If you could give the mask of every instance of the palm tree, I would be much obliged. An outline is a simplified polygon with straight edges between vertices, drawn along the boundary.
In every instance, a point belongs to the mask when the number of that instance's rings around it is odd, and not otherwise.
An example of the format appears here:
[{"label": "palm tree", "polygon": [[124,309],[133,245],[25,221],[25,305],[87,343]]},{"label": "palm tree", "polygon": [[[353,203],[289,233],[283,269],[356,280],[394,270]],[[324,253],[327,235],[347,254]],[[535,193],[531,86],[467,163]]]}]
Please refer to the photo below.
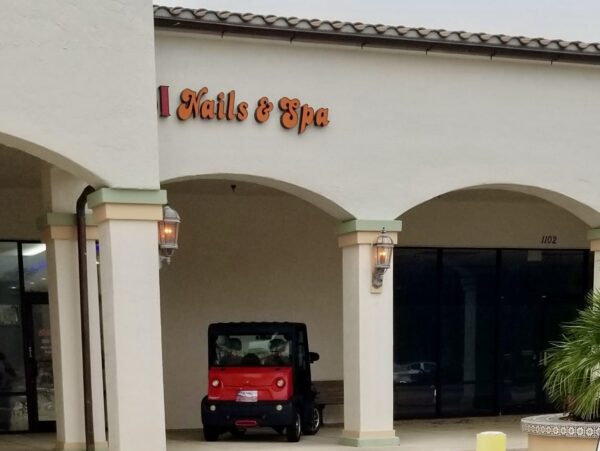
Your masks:
[{"label": "palm tree", "polygon": [[575,320],[562,326],[562,340],[552,343],[547,360],[544,389],[553,403],[560,409],[567,413],[570,419],[586,421],[600,421],[600,291],[596,291],[589,294],[586,299],[586,306],[578,312],[578,316]]}]

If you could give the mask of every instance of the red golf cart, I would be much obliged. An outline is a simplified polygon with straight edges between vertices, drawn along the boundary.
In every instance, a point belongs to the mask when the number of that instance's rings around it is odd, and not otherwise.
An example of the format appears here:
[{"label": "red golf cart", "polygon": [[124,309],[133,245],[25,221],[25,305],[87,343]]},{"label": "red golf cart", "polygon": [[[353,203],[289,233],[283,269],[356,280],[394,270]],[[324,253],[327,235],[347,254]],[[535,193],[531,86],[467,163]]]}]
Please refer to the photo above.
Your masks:
[{"label": "red golf cart", "polygon": [[315,393],[312,388],[310,364],[318,360],[320,355],[309,351],[306,326],[300,323],[276,322],[256,322],[252,323],[213,323],[208,328],[209,364],[208,395],[203,399],[201,407],[204,436],[207,441],[216,441],[221,433],[229,432],[238,437],[242,436],[248,428],[271,427],[281,434],[285,433],[288,441],[297,443],[302,433],[312,435],[317,433],[321,424],[321,413],[315,402]]}]

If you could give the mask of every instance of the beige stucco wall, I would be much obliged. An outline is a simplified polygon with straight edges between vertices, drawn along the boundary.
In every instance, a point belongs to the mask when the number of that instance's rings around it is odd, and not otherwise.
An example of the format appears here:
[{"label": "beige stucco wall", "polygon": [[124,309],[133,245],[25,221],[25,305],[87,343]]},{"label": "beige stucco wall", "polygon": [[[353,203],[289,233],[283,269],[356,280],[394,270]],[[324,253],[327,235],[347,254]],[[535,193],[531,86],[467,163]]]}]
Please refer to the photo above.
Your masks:
[{"label": "beige stucco wall", "polygon": [[[255,185],[238,183],[234,194],[228,181],[195,181],[167,185],[170,203],[182,216],[180,246],[171,265],[161,268],[161,290],[166,419],[168,428],[191,428],[200,426],[199,402],[206,392],[207,382],[206,332],[209,323],[220,321],[286,320],[307,322],[311,348],[321,354],[321,360],[314,365],[314,379],[342,379],[342,343],[341,252],[337,245],[335,230],[337,221],[312,205],[290,195]],[[403,215],[404,231],[399,234],[400,245],[419,245],[483,247],[540,247],[538,233],[557,234],[561,247],[586,247],[585,234],[588,228],[574,216],[544,201],[512,193],[487,190],[455,193],[432,201]],[[339,410],[329,409],[328,421],[340,421]]]},{"label": "beige stucco wall", "polygon": [[[539,248],[590,248],[586,236],[589,227],[579,219],[565,210],[536,197],[506,191],[490,190],[466,190],[443,195],[412,209],[401,216],[403,223],[403,231],[398,238],[400,246],[483,247]],[[553,235],[557,237],[557,244],[542,243],[543,235]]]},{"label": "beige stucco wall", "polygon": [[335,230],[336,221],[321,211],[299,199],[270,190],[258,189],[240,183],[234,194],[227,183],[210,183],[168,185],[170,203],[182,216],[180,249],[173,258],[172,264],[161,269],[161,290],[165,392],[167,428],[188,428],[200,426],[200,401],[207,391],[207,351],[206,336],[208,323],[222,321],[298,321],[307,323],[311,349],[320,353],[322,359],[313,366],[313,378],[323,380],[342,379],[342,343],[341,252],[338,248]]},{"label": "beige stucco wall", "polygon": [[[591,226],[600,226],[600,215],[577,203],[583,203],[600,211],[600,191],[596,172],[600,137],[592,131],[600,114],[599,67],[593,66],[417,52],[258,39],[159,31],[156,36],[157,84],[170,85],[172,117],[158,119],[161,181],[202,174],[249,174],[287,182],[320,194],[359,219],[392,219],[431,198],[453,190],[489,184],[512,184],[544,188],[544,193],[583,217]],[[206,99],[214,99],[219,91],[236,90],[236,99],[250,102],[249,117],[245,122],[191,119],[181,123],[174,114],[183,88],[199,89],[204,86],[209,89]],[[280,112],[276,106],[268,123],[257,124],[252,117],[256,101],[263,95],[276,102],[281,96],[296,97],[312,106],[330,108],[330,124],[324,129],[311,128],[301,135],[294,130],[284,130],[279,123]]]},{"label": "beige stucco wall", "polygon": [[0,76],[0,143],[26,151],[89,181],[125,188],[156,188],[158,184],[158,163],[156,129],[155,73],[152,4],[150,0],[75,2],[21,0],[3,2],[0,18],[0,59],[3,69]]}]

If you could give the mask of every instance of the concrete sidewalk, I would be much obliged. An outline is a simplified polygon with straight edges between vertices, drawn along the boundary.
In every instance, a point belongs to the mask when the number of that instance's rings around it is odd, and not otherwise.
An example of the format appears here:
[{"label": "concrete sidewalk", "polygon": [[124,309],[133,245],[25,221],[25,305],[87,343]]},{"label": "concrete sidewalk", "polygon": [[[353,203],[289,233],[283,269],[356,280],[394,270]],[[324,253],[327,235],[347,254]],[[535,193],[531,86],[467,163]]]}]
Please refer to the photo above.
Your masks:
[{"label": "concrete sidewalk", "polygon": [[[396,423],[395,427],[400,439],[400,445],[394,447],[360,448],[369,451],[475,451],[475,433],[490,430],[498,430],[506,433],[508,437],[508,450],[525,450],[527,446],[527,436],[520,431],[520,416],[504,416],[500,417],[401,421]],[[221,440],[211,443],[203,442],[201,430],[170,431],[167,433],[168,441],[168,451],[200,451],[204,450],[243,451],[256,451],[306,449],[325,451],[340,451],[352,449],[336,444],[341,432],[341,427],[325,426],[315,437],[303,436],[299,444],[287,443],[284,437],[269,430],[250,431],[242,440],[234,439],[230,434],[223,435]],[[18,435],[0,435],[0,451],[49,451],[54,449],[54,434],[20,434]]]}]

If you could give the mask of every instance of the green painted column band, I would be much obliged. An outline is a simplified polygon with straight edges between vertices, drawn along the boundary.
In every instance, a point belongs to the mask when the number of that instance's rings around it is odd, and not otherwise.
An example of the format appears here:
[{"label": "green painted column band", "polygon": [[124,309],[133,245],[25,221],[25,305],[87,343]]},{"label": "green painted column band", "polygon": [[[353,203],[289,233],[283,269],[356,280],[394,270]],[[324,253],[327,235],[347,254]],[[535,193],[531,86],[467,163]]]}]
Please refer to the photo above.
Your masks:
[{"label": "green painted column band", "polygon": [[595,228],[597,229],[592,229],[588,231],[587,235],[587,239],[591,241],[592,240],[599,240],[600,238],[600,228]]},{"label": "green painted column band", "polygon": [[400,232],[402,229],[402,221],[398,220],[364,220],[357,219],[353,220],[347,221],[338,225],[336,234],[341,235],[354,232],[379,232],[384,229],[389,232]]},{"label": "green painted column band", "polygon": [[399,437],[379,438],[361,438],[341,437],[339,440],[339,444],[346,446],[361,447],[367,447],[390,446],[397,446],[399,443]]},{"label": "green painted column band", "polygon": [[[52,226],[76,226],[76,213],[68,213],[50,212],[36,219],[36,225],[39,230]],[[96,225],[93,220],[92,215],[88,214],[86,216],[86,225]]]},{"label": "green painted column band", "polygon": [[165,205],[167,202],[167,194],[166,190],[142,190],[128,189],[106,188],[101,188],[88,196],[88,208],[94,208],[103,204],[135,204],[158,205]]}]

